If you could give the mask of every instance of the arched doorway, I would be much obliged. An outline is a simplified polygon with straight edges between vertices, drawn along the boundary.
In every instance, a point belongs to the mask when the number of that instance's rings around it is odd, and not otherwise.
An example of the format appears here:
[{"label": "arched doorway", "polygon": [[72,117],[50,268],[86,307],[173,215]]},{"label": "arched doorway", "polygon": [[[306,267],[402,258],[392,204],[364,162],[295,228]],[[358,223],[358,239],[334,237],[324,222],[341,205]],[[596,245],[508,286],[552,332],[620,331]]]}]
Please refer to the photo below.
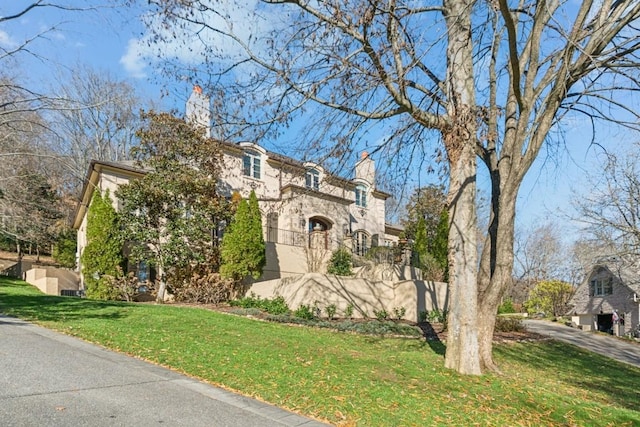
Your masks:
[{"label": "arched doorway", "polygon": [[309,237],[309,248],[320,249],[329,249],[329,233],[332,227],[331,222],[325,218],[316,216],[310,218],[308,223]]}]

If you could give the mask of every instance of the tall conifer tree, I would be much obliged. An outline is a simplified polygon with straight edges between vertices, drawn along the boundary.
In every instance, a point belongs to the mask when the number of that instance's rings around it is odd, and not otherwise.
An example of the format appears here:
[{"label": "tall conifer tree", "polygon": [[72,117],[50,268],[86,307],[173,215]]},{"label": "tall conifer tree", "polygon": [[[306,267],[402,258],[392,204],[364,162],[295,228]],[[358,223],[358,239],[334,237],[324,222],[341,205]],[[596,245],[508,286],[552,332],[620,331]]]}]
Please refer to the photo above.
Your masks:
[{"label": "tall conifer tree", "polygon": [[81,256],[82,273],[84,278],[86,293],[89,298],[102,299],[118,299],[118,292],[113,292],[105,280],[105,275],[117,276],[119,267],[123,263],[122,248],[122,241],[119,231],[118,216],[112,204],[108,190],[103,194],[97,189],[95,190],[89,207],[87,219],[87,244]]},{"label": "tall conifer tree", "polygon": [[248,200],[241,200],[233,220],[223,238],[221,254],[222,264],[220,271],[222,276],[239,280],[249,276],[255,279],[259,278],[266,263],[265,244],[263,236],[261,216],[256,193],[252,191]]}]

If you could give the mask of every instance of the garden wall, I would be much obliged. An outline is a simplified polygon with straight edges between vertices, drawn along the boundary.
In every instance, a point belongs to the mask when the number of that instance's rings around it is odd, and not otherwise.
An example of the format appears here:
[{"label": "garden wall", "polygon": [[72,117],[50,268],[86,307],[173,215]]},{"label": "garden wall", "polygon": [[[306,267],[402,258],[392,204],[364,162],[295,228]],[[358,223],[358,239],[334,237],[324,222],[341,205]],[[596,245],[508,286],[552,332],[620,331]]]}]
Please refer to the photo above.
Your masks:
[{"label": "garden wall", "polygon": [[392,316],[395,308],[405,308],[404,320],[418,321],[420,312],[446,309],[448,305],[448,289],[446,283],[417,280],[407,280],[395,281],[345,277],[312,273],[308,273],[303,275],[253,283],[246,294],[253,293],[263,298],[283,297],[291,309],[296,309],[303,304],[319,307],[323,311],[326,306],[335,304],[337,308],[337,317],[342,316],[349,305],[353,306],[353,317],[360,318],[375,317],[374,311],[385,310]]},{"label": "garden wall", "polygon": [[51,267],[43,267],[41,268],[33,268],[27,271],[25,281],[40,289],[43,293],[51,295],[61,295],[61,290],[78,291],[80,280],[78,274],[72,271],[64,269]]}]

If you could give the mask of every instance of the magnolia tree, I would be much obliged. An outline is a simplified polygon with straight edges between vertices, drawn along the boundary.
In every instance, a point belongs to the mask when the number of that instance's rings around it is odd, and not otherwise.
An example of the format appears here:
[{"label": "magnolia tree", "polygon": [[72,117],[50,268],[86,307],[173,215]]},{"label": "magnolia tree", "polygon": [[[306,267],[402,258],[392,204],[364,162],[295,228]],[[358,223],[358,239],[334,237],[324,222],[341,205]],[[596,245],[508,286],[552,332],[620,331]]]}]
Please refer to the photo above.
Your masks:
[{"label": "magnolia tree", "polygon": [[221,169],[219,144],[183,120],[166,113],[150,113],[143,114],[144,126],[137,133],[140,141],[133,151],[138,165],[147,171],[144,176],[119,187],[116,194],[120,201],[120,215],[124,237],[128,242],[133,260],[144,260],[156,266],[161,274],[157,297],[158,303],[163,301],[168,279],[180,278],[183,270],[192,270],[195,265],[219,265],[218,250],[214,229],[217,223],[229,219],[227,201],[218,194],[217,181]]},{"label": "magnolia tree", "polygon": [[[629,90],[637,90],[640,34],[636,27],[640,12],[640,2],[606,0],[558,1],[398,0],[278,0],[227,2],[208,0],[150,0],[149,41],[167,61],[165,70],[182,78],[190,73],[191,77],[207,84],[217,110],[214,116],[221,129],[270,129],[279,124],[286,125],[309,110],[316,131],[305,134],[309,144],[316,142],[335,158],[342,158],[376,121],[385,134],[376,148],[392,161],[405,153],[426,156],[444,147],[442,158],[447,160],[448,176],[450,316],[445,365],[462,373],[479,374],[485,369],[497,369],[492,358],[492,340],[498,304],[512,276],[515,208],[519,186],[545,143],[566,118],[582,113],[590,120],[604,120],[637,127],[639,110],[624,99]],[[480,256],[477,233],[476,182],[478,160],[489,172],[491,191],[490,216]],[[197,58],[181,56],[181,51],[198,54]],[[428,141],[429,131],[440,137]]]}]

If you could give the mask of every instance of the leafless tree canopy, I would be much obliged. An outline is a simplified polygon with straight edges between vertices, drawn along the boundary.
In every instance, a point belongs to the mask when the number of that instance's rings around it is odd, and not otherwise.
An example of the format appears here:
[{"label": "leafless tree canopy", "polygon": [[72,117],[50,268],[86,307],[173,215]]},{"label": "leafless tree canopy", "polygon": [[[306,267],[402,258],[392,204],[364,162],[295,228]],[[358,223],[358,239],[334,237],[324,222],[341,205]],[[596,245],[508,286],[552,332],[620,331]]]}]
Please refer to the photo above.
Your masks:
[{"label": "leafless tree canopy", "polygon": [[[63,19],[44,28],[33,26],[33,32],[21,39],[17,36],[0,45],[0,234],[17,242],[25,241],[41,245],[50,244],[58,230],[64,226],[75,206],[72,191],[77,190],[91,158],[107,160],[120,160],[129,147],[136,124],[134,111],[138,109],[135,93],[130,86],[93,71],[75,69],[74,79],[69,79],[57,93],[49,91],[46,82],[40,82],[37,87],[26,79],[25,64],[32,59],[53,66],[46,49],[47,43],[54,32],[64,31],[65,23]],[[77,1],[73,0],[37,1],[27,2],[3,2],[0,6],[0,25],[4,26],[30,16],[37,11],[59,11],[70,20],[77,18],[77,14],[97,12],[103,8],[113,8],[118,2],[103,3],[99,0]]]},{"label": "leafless tree canopy", "polygon": [[116,79],[105,71],[99,71],[83,65],[76,65],[68,75],[63,76],[58,88],[53,89],[57,99],[56,108],[48,113],[47,117],[51,124],[53,148],[66,168],[68,178],[66,183],[70,192],[79,193],[90,160],[119,161],[129,159],[131,148],[136,145],[135,131],[140,127],[139,112],[142,108],[142,101],[138,98],[134,87],[127,83]]},{"label": "leafless tree canopy", "polygon": [[602,163],[602,168],[586,177],[591,189],[575,198],[574,203],[580,215],[580,219],[586,226],[585,230],[592,239],[608,247],[609,253],[600,255],[631,255],[638,256],[640,252],[640,161],[638,157],[638,143],[630,149],[623,151],[619,154],[609,153]]}]

